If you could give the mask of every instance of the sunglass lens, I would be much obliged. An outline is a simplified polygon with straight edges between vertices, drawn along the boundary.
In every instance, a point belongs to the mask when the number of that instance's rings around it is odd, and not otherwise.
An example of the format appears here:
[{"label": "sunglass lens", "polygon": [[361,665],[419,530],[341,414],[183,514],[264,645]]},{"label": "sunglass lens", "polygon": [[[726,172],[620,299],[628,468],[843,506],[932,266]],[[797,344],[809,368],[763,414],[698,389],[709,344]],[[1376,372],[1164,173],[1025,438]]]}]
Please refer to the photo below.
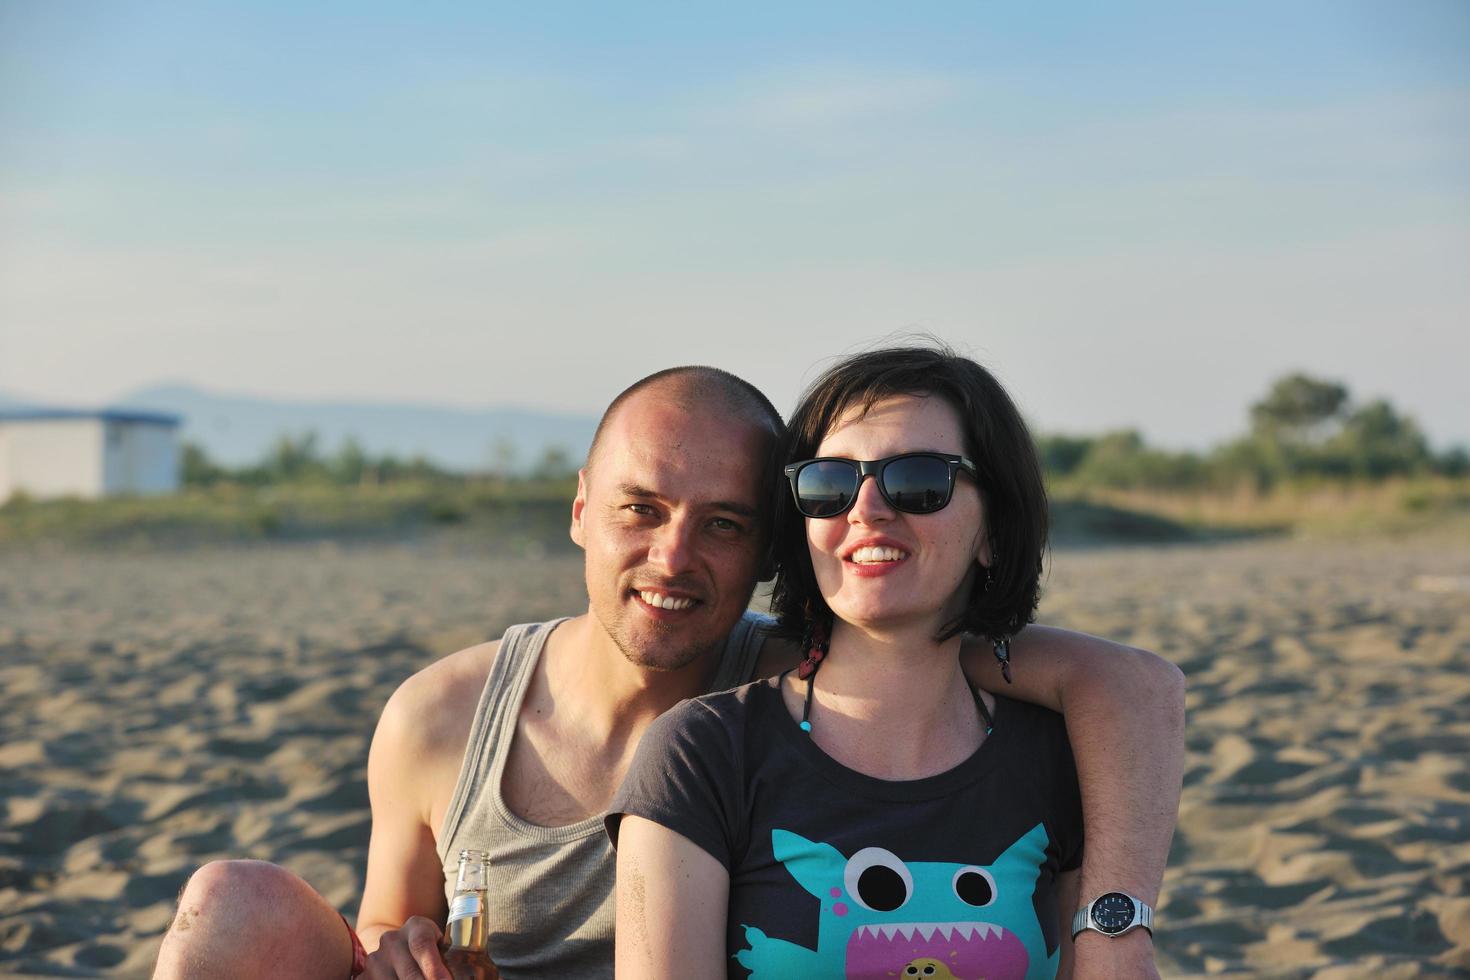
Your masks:
[{"label": "sunglass lens", "polygon": [[889,500],[895,508],[901,511],[918,514],[932,513],[944,507],[948,501],[950,472],[947,461],[937,457],[916,455],[900,458],[889,463],[882,473],[883,487]]},{"label": "sunglass lens", "polygon": [[852,464],[840,461],[824,460],[810,463],[798,470],[796,482],[796,492],[800,510],[805,516],[818,518],[834,516],[844,511],[852,499],[857,478],[857,470]]}]

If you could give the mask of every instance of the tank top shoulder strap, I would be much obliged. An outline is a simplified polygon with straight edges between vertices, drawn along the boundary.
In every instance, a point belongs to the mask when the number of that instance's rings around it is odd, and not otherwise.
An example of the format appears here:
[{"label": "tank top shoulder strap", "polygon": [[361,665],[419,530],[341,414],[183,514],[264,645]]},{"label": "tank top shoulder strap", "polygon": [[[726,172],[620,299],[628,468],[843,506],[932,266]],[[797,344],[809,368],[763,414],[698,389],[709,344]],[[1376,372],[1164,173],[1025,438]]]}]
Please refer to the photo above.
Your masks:
[{"label": "tank top shoulder strap", "polygon": [[445,814],[438,838],[440,850],[445,848],[456,838],[468,804],[490,788],[485,785],[497,770],[496,759],[510,745],[506,725],[513,726],[523,694],[550,633],[566,619],[515,625],[505,631],[479,697],[454,792]]},{"label": "tank top shoulder strap", "polygon": [[711,692],[726,690],[751,681],[768,628],[774,623],[769,617],[748,610],[734,626],[721,653],[721,660],[710,686]]}]

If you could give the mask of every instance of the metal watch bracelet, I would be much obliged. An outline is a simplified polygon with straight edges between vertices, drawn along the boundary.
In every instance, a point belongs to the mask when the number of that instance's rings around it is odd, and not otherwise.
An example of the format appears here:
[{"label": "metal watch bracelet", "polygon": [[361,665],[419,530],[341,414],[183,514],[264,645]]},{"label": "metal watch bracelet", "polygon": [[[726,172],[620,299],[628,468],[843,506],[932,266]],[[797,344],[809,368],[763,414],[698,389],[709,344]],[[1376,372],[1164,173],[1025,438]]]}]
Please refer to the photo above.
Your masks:
[{"label": "metal watch bracelet", "polygon": [[1074,939],[1083,931],[1095,931],[1110,937],[1121,936],[1137,928],[1143,928],[1153,934],[1154,916],[1153,909],[1146,903],[1122,892],[1111,892],[1100,896],[1082,907],[1075,913],[1072,922],[1072,935]]}]

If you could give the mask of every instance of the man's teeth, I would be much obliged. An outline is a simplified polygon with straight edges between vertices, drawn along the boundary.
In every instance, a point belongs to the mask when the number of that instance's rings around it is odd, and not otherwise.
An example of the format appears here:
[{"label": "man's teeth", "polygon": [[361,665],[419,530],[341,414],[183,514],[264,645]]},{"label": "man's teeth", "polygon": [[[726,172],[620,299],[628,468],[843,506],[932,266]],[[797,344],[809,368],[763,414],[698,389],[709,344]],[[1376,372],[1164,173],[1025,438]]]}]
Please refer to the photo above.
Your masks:
[{"label": "man's teeth", "polygon": [[693,606],[696,601],[690,598],[672,596],[650,591],[640,591],[640,596],[644,602],[654,607],[669,610],[682,610]]},{"label": "man's teeth", "polygon": [[884,546],[871,546],[857,549],[850,555],[850,560],[856,563],[873,563],[899,561],[907,557],[906,553],[896,548]]}]

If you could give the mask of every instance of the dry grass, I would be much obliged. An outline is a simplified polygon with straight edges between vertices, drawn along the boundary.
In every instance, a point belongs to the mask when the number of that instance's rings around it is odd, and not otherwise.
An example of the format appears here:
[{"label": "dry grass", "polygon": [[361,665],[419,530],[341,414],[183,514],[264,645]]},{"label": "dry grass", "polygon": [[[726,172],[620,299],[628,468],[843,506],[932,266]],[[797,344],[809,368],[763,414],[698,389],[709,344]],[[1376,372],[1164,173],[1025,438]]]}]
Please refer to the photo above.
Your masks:
[{"label": "dry grass", "polygon": [[1418,532],[1433,529],[1455,534],[1470,534],[1470,478],[1423,477],[1394,479],[1375,484],[1317,481],[1284,485],[1263,494],[1247,487],[1229,491],[1199,491],[1115,490],[1058,487],[1055,496],[1058,502],[1083,501],[1163,517],[1190,527],[1246,532],[1277,532],[1311,536]]}]

